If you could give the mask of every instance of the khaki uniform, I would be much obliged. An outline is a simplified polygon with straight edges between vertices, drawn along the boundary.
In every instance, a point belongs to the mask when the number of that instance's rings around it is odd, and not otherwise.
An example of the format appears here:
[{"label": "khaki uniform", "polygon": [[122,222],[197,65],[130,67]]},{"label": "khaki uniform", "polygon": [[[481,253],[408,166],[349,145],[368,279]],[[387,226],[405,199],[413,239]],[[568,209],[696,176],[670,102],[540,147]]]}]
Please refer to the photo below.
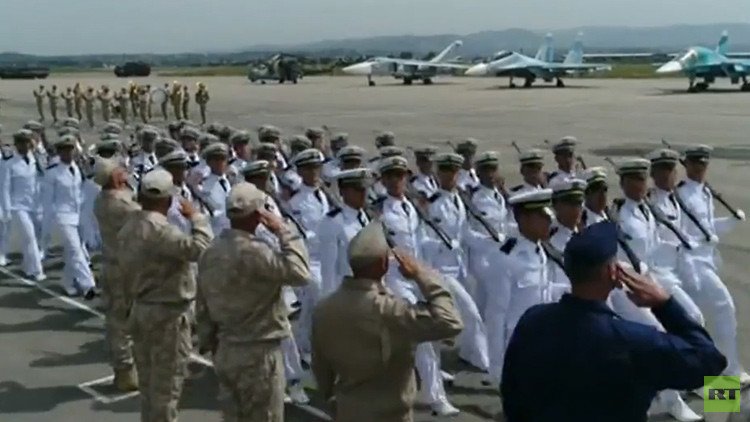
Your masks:
[{"label": "khaki uniform", "polygon": [[124,124],[128,124],[129,120],[129,93],[125,90],[119,92],[115,94],[115,99],[118,103],[119,107],[120,116]]},{"label": "khaki uniform", "polygon": [[55,88],[47,92],[47,96],[49,100],[50,112],[54,122],[58,122],[57,114],[58,102],[60,98],[60,94]]},{"label": "khaki uniform", "polygon": [[99,279],[105,305],[105,321],[107,341],[110,352],[111,364],[114,369],[127,369],[133,366],[132,340],[127,330],[127,317],[132,301],[128,296],[126,283],[129,279],[123,270],[118,264],[119,259],[117,235],[130,214],[141,208],[133,199],[131,190],[102,190],[94,201],[94,214],[97,220],[102,240],[102,268]]},{"label": "khaki uniform", "polygon": [[44,88],[38,89],[33,90],[33,94],[35,98],[37,109],[40,117],[40,121],[45,121],[44,110],[44,99],[46,94]]},{"label": "khaki uniform", "polygon": [[71,118],[74,117],[74,109],[75,95],[71,88],[65,92],[61,94],[61,96],[65,103],[66,113],[67,117]]},{"label": "khaki uniform", "polygon": [[77,83],[73,90],[74,98],[74,103],[76,116],[79,121],[82,121],[83,117],[82,111],[83,101],[84,103],[83,93],[80,88],[80,87]]},{"label": "khaki uniform", "polygon": [[164,85],[166,86],[163,88],[165,96],[164,95],[164,100],[160,103],[160,107],[163,118],[165,122],[169,120],[168,111],[168,105],[170,100],[169,87],[168,85]]},{"label": "khaki uniform", "polygon": [[109,122],[111,113],[111,105],[113,98],[111,91],[104,92],[103,90],[98,93],[98,98],[101,103],[102,115],[104,122]]},{"label": "khaki uniform", "polygon": [[139,390],[141,394],[141,421],[168,422],[177,420],[178,406],[191,347],[189,312],[195,296],[196,284],[191,265],[209,245],[212,235],[209,224],[205,216],[197,214],[192,219],[192,234],[187,235],[168,222],[167,217],[159,213],[148,211],[137,211],[130,216],[118,235],[122,267],[127,268],[131,286],[130,293],[134,300],[129,319],[129,324],[134,342],[135,362],[139,377]]},{"label": "khaki uniform", "polygon": [[190,95],[187,86],[185,86],[184,88],[183,86],[183,91],[181,97],[181,113],[183,119],[189,119],[189,114],[188,110],[190,99]]},{"label": "khaki uniform", "polygon": [[138,86],[132,83],[129,88],[129,97],[134,118],[136,118],[139,114],[139,95]]},{"label": "khaki uniform", "polygon": [[380,281],[346,277],[338,290],[319,304],[314,311],[312,338],[312,367],[320,391],[326,399],[335,396],[337,411],[335,421],[340,422],[404,422],[413,420],[412,408],[416,393],[416,384],[414,372],[415,350],[418,343],[444,339],[458,335],[462,328],[462,323],[449,292],[442,287],[437,274],[425,270],[419,275],[426,285],[422,292],[426,304],[412,305],[388,292]]},{"label": "khaki uniform", "polygon": [[170,98],[175,116],[175,120],[182,120],[182,91],[180,87],[176,85],[173,88],[171,93]]},{"label": "khaki uniform", "polygon": [[195,95],[195,101],[199,106],[202,124],[206,124],[207,120],[206,115],[206,111],[207,103],[210,99],[208,91],[204,86],[203,88],[199,88]]},{"label": "khaki uniform", "polygon": [[282,296],[282,289],[285,285],[304,286],[310,277],[308,254],[302,239],[288,230],[279,237],[279,250],[275,250],[263,239],[243,231],[226,229],[203,255],[199,264],[197,315],[199,341],[202,349],[215,350],[214,363],[221,390],[219,395],[225,421],[252,422],[283,422],[283,404],[285,383],[283,355],[281,349],[281,341],[290,336],[290,326],[287,317],[287,307]]},{"label": "khaki uniform", "polygon": [[140,91],[138,100],[139,102],[139,111],[141,119],[143,123],[148,123],[150,116],[149,110],[150,106],[150,93],[145,89]]},{"label": "khaki uniform", "polygon": [[88,122],[91,127],[94,127],[94,104],[96,97],[93,91],[88,91],[82,95],[83,101],[84,99],[85,105],[86,117]]}]

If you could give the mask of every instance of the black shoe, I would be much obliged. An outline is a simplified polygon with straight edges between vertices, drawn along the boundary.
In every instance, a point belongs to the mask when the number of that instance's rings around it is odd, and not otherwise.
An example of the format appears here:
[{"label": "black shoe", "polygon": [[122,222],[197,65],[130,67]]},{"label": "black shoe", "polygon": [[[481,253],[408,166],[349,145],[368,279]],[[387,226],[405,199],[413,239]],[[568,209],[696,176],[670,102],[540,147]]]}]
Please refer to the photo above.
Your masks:
[{"label": "black shoe", "polygon": [[93,300],[96,296],[96,292],[94,288],[90,288],[92,289],[87,290],[83,296],[84,300],[88,301]]}]

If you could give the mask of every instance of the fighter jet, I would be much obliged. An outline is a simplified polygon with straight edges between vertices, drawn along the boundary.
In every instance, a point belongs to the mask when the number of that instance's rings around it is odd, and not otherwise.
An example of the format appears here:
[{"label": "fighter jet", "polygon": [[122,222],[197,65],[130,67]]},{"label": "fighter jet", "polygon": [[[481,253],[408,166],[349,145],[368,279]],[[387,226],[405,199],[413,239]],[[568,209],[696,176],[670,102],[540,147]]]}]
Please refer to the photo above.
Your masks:
[{"label": "fighter jet", "polygon": [[486,63],[477,64],[466,71],[467,76],[510,76],[509,84],[510,88],[515,88],[514,77],[524,78],[525,82],[523,86],[529,88],[539,77],[546,82],[556,81],[556,87],[565,87],[562,77],[573,74],[604,70],[611,70],[611,66],[604,64],[583,64],[583,46],[580,35],[562,63],[554,62],[555,55],[552,34],[547,34],[543,43],[534,58],[529,57],[518,52],[506,51],[500,51]]},{"label": "fighter jet", "polygon": [[250,66],[248,69],[248,78],[252,83],[259,81],[264,84],[268,81],[277,81],[281,84],[287,81],[297,84],[298,80],[303,78],[302,69],[298,59],[294,56],[285,54],[276,54],[258,66]]},{"label": "fighter jet", "polygon": [[[725,77],[730,78],[731,84],[737,84],[742,79],[741,91],[750,91],[750,87],[747,78],[750,73],[750,60],[737,59],[728,57],[729,53],[727,53],[729,36],[725,30],[715,50],[706,47],[696,46],[691,47],[676,55],[674,59],[662,65],[655,72],[659,74],[682,73],[689,78],[689,85],[688,92],[698,92],[705,91],[716,78]],[[697,78],[702,78],[703,82],[694,83]]]},{"label": "fighter jet", "polygon": [[373,75],[390,75],[397,79],[403,80],[403,85],[411,85],[414,80],[421,80],[426,85],[432,84],[432,78],[442,71],[448,71],[454,69],[466,70],[469,66],[446,61],[447,56],[456,48],[460,47],[463,43],[459,40],[452,43],[440,53],[432,59],[428,61],[408,59],[402,59],[383,57],[375,57],[363,62],[348,66],[342,69],[344,73],[355,75],[362,75],[367,76],[368,86],[376,86],[372,78]]}]

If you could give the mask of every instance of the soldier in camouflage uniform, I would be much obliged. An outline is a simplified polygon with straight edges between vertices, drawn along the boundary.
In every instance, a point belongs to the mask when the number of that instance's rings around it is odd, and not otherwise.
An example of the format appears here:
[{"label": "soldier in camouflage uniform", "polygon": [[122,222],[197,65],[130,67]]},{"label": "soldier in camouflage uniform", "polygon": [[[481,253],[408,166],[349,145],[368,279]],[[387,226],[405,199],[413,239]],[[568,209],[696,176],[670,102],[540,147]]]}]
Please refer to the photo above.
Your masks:
[{"label": "soldier in camouflage uniform", "polygon": [[181,103],[181,113],[182,119],[189,119],[189,111],[188,109],[190,100],[190,96],[187,85],[182,86]]},{"label": "soldier in camouflage uniform", "polygon": [[74,100],[74,105],[76,117],[79,121],[83,121],[82,106],[84,101],[83,96],[83,92],[79,82],[77,82],[73,88]]},{"label": "soldier in camouflage uniform", "polygon": [[[267,195],[250,183],[242,182],[233,188],[227,201],[227,214],[231,221],[231,229],[225,230],[206,252],[199,262],[198,303],[198,330],[201,351],[213,351],[215,368],[221,389],[220,396],[225,421],[252,421],[283,422],[284,378],[284,366],[281,342],[290,335],[287,307],[282,297],[283,285],[304,286],[310,277],[308,254],[301,237],[293,232],[281,219],[265,208]],[[275,249],[254,233],[261,224],[278,238],[279,249]]]},{"label": "soldier in camouflage uniform", "polygon": [[139,93],[138,100],[140,117],[143,123],[146,124],[149,122],[150,115],[149,117],[150,92],[146,86],[139,87]]},{"label": "soldier in camouflage uniform", "polygon": [[57,89],[57,85],[53,85],[51,90],[47,91],[47,96],[49,101],[50,111],[54,123],[56,124],[58,121],[57,115],[58,103],[60,96],[60,94]]},{"label": "soldier in camouflage uniform", "polygon": [[129,121],[128,117],[129,111],[129,94],[126,87],[122,87],[120,92],[115,94],[115,99],[119,105],[119,110],[121,118],[123,121],[123,123],[127,125]]},{"label": "soldier in camouflage uniform", "polygon": [[130,270],[130,289],[133,299],[129,322],[134,342],[135,361],[139,376],[139,388],[141,395],[141,420],[148,422],[172,422],[177,420],[178,406],[191,348],[190,323],[190,311],[195,297],[196,285],[191,263],[196,262],[211,242],[212,236],[210,226],[205,216],[196,211],[190,202],[182,200],[180,209],[183,215],[192,225],[191,235],[185,234],[177,227],[168,222],[167,215],[173,197],[177,192],[172,177],[166,170],[156,169],[144,175],[140,186],[139,201],[143,209],[132,213],[118,235],[122,266]]},{"label": "soldier in camouflage uniform", "polygon": [[94,102],[96,98],[96,94],[93,87],[88,86],[87,91],[81,96],[84,101],[85,105],[86,117],[90,127],[94,128]]},{"label": "soldier in camouflage uniform", "polygon": [[74,109],[75,95],[72,87],[68,87],[64,93],[60,93],[65,103],[67,117],[71,118],[74,117]]},{"label": "soldier in camouflage uniform", "polygon": [[117,235],[130,214],[141,208],[133,199],[133,191],[129,188],[127,170],[115,161],[102,158],[96,161],[94,168],[94,181],[103,188],[94,202],[94,214],[98,223],[102,241],[102,267],[99,278],[105,304],[105,316],[106,338],[109,347],[111,362],[114,372],[114,386],[121,391],[133,391],[139,387],[133,361],[132,340],[127,330],[127,316],[132,302],[126,293],[126,283],[128,279],[123,270],[118,266]]},{"label": "soldier in camouflage uniform", "polygon": [[44,85],[40,85],[37,90],[33,90],[33,94],[35,98],[37,108],[40,118],[39,122],[44,122],[45,118],[44,113],[44,99],[46,94]]},{"label": "soldier in camouflage uniform", "polygon": [[113,98],[112,93],[107,85],[103,85],[97,96],[101,103],[102,115],[104,121],[109,123],[111,112],[111,105]]},{"label": "soldier in camouflage uniform", "polygon": [[175,116],[175,120],[182,120],[182,90],[180,84],[175,80],[172,85],[172,90],[170,94],[170,99],[173,109]]},{"label": "soldier in camouflage uniform", "polygon": [[206,111],[207,103],[210,99],[208,91],[204,83],[200,82],[197,85],[198,89],[195,95],[195,100],[196,104],[198,104],[200,112],[202,125],[205,125],[207,121],[206,118]]}]

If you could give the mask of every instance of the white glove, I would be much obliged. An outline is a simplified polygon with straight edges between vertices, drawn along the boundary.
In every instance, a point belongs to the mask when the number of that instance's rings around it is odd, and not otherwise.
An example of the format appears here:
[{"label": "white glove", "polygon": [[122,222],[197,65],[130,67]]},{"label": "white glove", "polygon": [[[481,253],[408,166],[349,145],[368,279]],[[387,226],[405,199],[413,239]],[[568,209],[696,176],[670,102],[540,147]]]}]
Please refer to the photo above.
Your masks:
[{"label": "white glove", "polygon": [[689,246],[689,250],[693,250],[697,249],[700,245],[699,243],[691,241],[688,241]]},{"label": "white glove", "polygon": [[746,218],[745,214],[743,210],[737,210],[736,213],[737,218],[741,221],[745,221],[746,219]]},{"label": "white glove", "polygon": [[713,244],[717,244],[719,243],[719,239],[717,235],[713,234],[711,235],[710,236],[709,243]]}]

